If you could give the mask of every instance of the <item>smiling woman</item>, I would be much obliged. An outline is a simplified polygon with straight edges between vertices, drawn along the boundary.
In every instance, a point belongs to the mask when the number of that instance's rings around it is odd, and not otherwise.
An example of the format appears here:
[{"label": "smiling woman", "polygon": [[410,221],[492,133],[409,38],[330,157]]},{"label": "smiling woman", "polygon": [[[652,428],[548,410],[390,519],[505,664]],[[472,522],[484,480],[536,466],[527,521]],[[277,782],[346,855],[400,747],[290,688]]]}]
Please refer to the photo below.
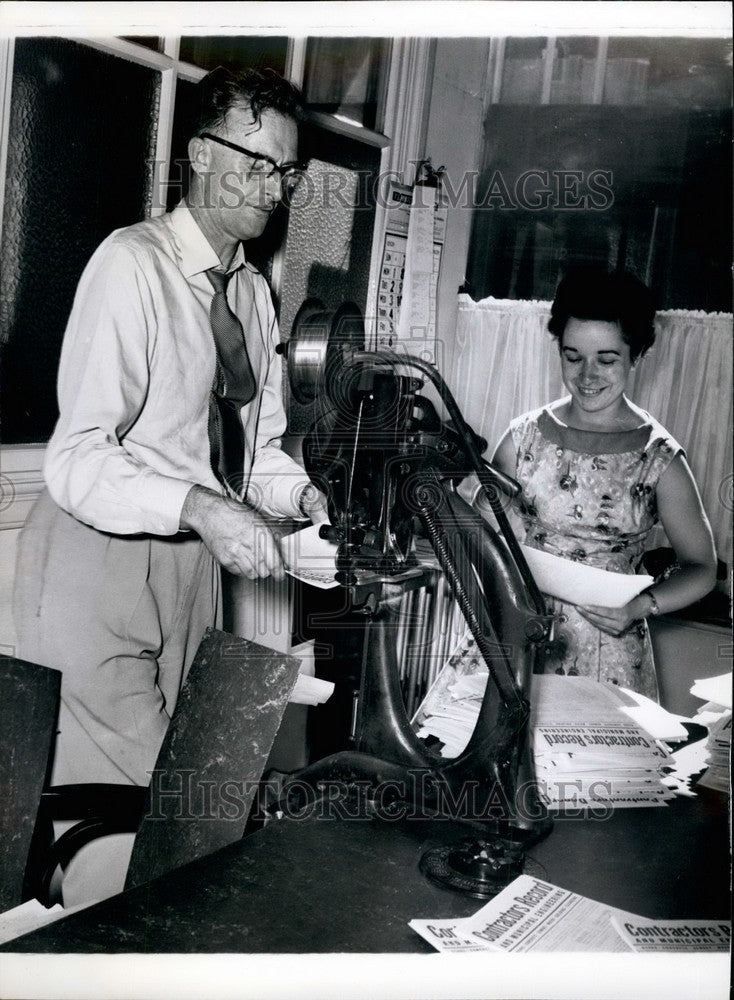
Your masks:
[{"label": "smiling woman", "polygon": [[560,354],[563,380],[571,395],[569,410],[574,410],[572,418],[576,425],[594,429],[607,429],[613,424],[619,429],[630,423],[630,429],[639,423],[636,414],[627,406],[624,394],[632,364],[629,347],[624,341],[617,323],[601,320],[582,320],[571,317],[564,331]]},{"label": "smiling woman", "polygon": [[494,462],[503,471],[517,479],[523,489],[517,503],[528,546],[590,566],[618,573],[635,573],[641,559],[647,536],[656,523],[661,523],[677,556],[679,570],[619,608],[574,605],[548,597],[548,606],[555,619],[554,642],[546,669],[561,674],[591,676],[657,697],[657,682],[645,618],[685,607],[709,592],[715,584],[715,557],[710,528],[682,448],[654,418],[629,400],[625,393],[631,369],[654,341],[654,307],[647,287],[630,275],[586,268],[569,274],[559,285],[548,328],[558,340],[563,381],[570,395],[514,419],[495,452]]},{"label": "smiling woman", "polygon": [[563,382],[572,396],[559,415],[569,419],[570,425],[591,430],[631,430],[639,425],[639,414],[629,406],[624,394],[631,369],[653,344],[655,310],[652,297],[647,287],[631,275],[620,272],[609,275],[604,269],[588,267],[578,269],[559,286],[552,308],[548,329],[559,341]]}]

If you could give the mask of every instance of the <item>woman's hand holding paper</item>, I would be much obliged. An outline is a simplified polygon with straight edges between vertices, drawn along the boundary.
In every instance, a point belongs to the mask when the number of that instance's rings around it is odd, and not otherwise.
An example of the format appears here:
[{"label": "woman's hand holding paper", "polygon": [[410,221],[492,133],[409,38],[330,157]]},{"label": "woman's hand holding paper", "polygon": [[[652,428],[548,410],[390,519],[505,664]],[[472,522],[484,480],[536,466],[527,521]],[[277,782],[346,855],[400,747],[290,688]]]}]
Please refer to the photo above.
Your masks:
[{"label": "woman's hand holding paper", "polygon": [[644,617],[644,611],[641,606],[643,602],[636,597],[622,607],[614,608],[599,606],[577,606],[580,614],[599,629],[611,635],[618,636],[624,633],[633,625]]}]

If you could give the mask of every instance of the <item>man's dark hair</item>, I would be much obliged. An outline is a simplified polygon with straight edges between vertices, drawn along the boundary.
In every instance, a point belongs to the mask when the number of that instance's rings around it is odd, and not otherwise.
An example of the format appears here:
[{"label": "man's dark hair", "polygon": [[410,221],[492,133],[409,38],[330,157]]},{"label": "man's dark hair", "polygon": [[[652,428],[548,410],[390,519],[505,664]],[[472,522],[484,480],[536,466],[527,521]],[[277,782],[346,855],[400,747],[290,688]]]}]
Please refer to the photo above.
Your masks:
[{"label": "man's dark hair", "polygon": [[589,265],[575,268],[567,274],[559,284],[552,306],[548,330],[562,345],[564,330],[569,319],[598,320],[618,323],[623,341],[629,346],[631,360],[635,361],[646,353],[655,341],[654,319],[655,307],[651,292],[645,284],[630,273],[619,270],[610,272],[602,267]]},{"label": "man's dark hair", "polygon": [[242,104],[251,108],[254,122],[258,122],[263,111],[271,110],[299,121],[304,117],[304,102],[300,91],[276,72],[269,69],[261,71],[249,69],[236,72],[220,67],[211,72],[197,84],[192,135],[197,136],[204,132],[211,131],[222,125],[229,110]]}]

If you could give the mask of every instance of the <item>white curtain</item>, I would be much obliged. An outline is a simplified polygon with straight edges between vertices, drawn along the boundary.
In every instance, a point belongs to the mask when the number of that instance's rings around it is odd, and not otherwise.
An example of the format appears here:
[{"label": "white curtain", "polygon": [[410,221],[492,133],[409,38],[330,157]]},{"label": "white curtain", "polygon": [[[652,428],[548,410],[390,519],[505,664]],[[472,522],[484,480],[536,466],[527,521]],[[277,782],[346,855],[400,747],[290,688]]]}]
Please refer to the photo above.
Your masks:
[{"label": "white curtain", "polygon": [[[685,449],[712,524],[719,558],[732,565],[732,315],[669,311],[657,314],[655,346],[635,367],[628,392],[632,400],[655,416]],[[489,456],[513,417],[564,394],[556,344],[547,331],[550,303],[487,299],[477,302],[460,294],[456,338],[448,382],[469,424],[488,441]],[[663,544],[659,536],[652,544]]]}]

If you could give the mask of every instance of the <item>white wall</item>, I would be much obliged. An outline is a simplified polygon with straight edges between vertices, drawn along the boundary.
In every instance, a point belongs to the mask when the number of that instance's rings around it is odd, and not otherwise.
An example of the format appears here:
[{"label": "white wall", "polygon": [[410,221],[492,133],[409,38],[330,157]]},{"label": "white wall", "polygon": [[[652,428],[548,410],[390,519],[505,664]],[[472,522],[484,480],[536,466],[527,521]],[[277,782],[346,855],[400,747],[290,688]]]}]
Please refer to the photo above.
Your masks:
[{"label": "white wall", "polygon": [[5,446],[2,450],[0,472],[0,655],[15,655],[16,639],[12,618],[12,597],[17,543],[21,528],[35,500],[43,488],[41,466],[45,445],[31,445],[27,446]]}]

